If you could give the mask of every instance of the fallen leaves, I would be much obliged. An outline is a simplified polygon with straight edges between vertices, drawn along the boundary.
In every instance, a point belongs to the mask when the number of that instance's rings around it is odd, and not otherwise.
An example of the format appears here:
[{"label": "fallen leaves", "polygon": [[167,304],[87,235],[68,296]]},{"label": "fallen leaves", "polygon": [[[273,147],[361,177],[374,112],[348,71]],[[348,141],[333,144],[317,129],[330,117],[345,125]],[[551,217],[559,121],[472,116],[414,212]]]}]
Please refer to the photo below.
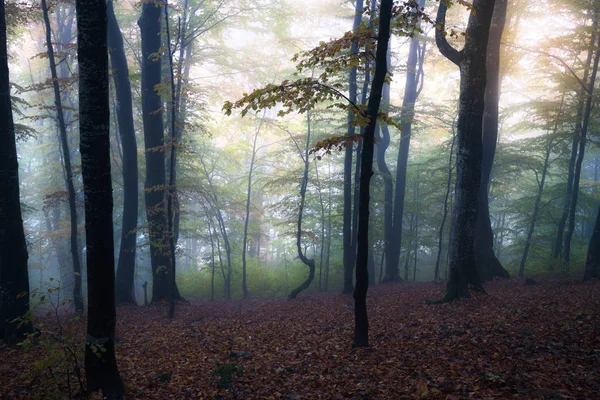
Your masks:
[{"label": "fallen leaves", "polygon": [[[600,283],[566,283],[543,279],[533,286],[523,286],[518,280],[493,282],[485,286],[489,294],[441,305],[426,305],[424,299],[440,296],[440,286],[430,283],[384,285],[370,289],[368,299],[371,347],[363,349],[351,349],[354,313],[346,305],[349,298],[332,293],[302,297],[295,301],[280,300],[219,303],[199,303],[179,305],[176,320],[166,320],[164,304],[145,308],[126,306],[118,308],[117,357],[129,398],[136,399],[504,399],[512,398],[594,399],[600,390]],[[42,394],[44,389],[19,377],[32,361],[34,354],[0,348],[3,360],[0,370],[0,393],[6,398],[28,398],[32,390]]]}]

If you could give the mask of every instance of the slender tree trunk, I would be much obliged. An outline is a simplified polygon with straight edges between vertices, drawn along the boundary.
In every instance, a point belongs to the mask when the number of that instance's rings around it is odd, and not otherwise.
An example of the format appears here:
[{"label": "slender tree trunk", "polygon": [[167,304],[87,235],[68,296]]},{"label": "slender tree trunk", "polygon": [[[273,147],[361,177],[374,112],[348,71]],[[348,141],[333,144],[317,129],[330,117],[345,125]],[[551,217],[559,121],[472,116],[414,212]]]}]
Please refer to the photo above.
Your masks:
[{"label": "slender tree trunk", "polygon": [[418,178],[420,173],[418,170],[417,176],[417,180],[415,190],[415,218],[414,235],[413,254],[414,258],[413,277],[413,282],[416,281],[416,277],[418,256],[418,250],[419,238],[418,234],[419,226],[419,182]]},{"label": "slender tree trunk", "polygon": [[366,301],[369,283],[368,269],[369,233],[370,182],[373,173],[372,169],[374,150],[375,130],[382,94],[383,85],[387,74],[387,51],[389,43],[393,0],[382,0],[380,8],[378,37],[375,60],[375,70],[368,103],[367,114],[369,121],[367,125],[363,130],[363,148],[362,152],[359,200],[358,237],[357,243],[356,266],[356,284],[354,292],[355,318],[354,346],[359,347],[369,346],[368,333],[369,328]]},{"label": "slender tree trunk", "polygon": [[323,272],[324,253],[325,245],[325,206],[323,200],[321,183],[320,182],[319,177],[317,160],[315,158],[315,174],[316,178],[317,190],[319,194],[319,199],[321,210],[321,236],[320,251],[319,274],[319,291],[321,292],[323,288],[322,284]]},{"label": "slender tree trunk", "polygon": [[136,233],[138,214],[138,185],[137,146],[134,127],[131,85],[129,78],[129,71],[121,32],[114,12],[113,1],[109,0],[107,4],[108,44],[116,96],[116,110],[118,125],[118,131],[123,147],[122,163],[124,199],[121,238],[116,280],[116,289],[117,303],[134,303],[133,292],[136,251]]},{"label": "slender tree trunk", "polygon": [[42,0],[42,8],[45,25],[47,50],[53,84],[60,139],[65,170],[65,178],[68,194],[68,199],[70,218],[70,250],[72,255],[74,276],[73,302],[76,313],[83,313],[84,307],[81,286],[81,265],[79,255],[77,224],[77,216],[76,195],[73,180],[73,174],[65,121],[55,59],[52,45],[51,30],[46,0]]},{"label": "slender tree trunk", "polygon": [[443,248],[443,240],[445,223],[447,218],[448,210],[448,204],[449,196],[451,191],[452,173],[454,168],[453,159],[452,161],[456,137],[454,130],[455,125],[453,120],[452,127],[452,141],[450,149],[449,159],[448,164],[448,176],[445,196],[444,201],[442,221],[440,225],[438,237],[438,251],[437,255],[435,268],[434,273],[434,280],[440,280],[440,266],[441,256]]},{"label": "slender tree trunk", "polygon": [[31,322],[21,323],[15,320],[24,316],[29,310],[29,301],[28,252],[24,232],[20,200],[18,161],[17,155],[15,131],[12,111],[9,78],[5,1],[0,1],[0,155],[0,309],[0,339],[4,340],[6,344],[13,344],[27,334],[33,331]]},{"label": "slender tree trunk", "polygon": [[483,120],[481,183],[479,191],[479,200],[474,247],[478,273],[483,282],[496,277],[510,278],[510,276],[495,256],[493,248],[493,233],[490,219],[488,194],[491,174],[498,136],[498,127],[500,88],[501,84],[500,69],[500,50],[502,35],[506,21],[507,6],[508,0],[495,0],[495,4],[489,34],[489,41],[487,51],[486,67],[487,71],[487,81],[485,93],[485,106]]},{"label": "slender tree trunk", "polygon": [[[537,217],[540,207],[540,203],[544,188],[549,164],[549,159],[552,149],[552,136],[548,140],[544,159],[541,178],[538,182],[538,191],[536,197],[529,227],[525,243],[525,246],[519,268],[519,277],[524,277],[525,267],[535,227]],[[537,171],[536,173],[536,180],[537,178]]]},{"label": "slender tree trunk", "polygon": [[257,148],[256,150],[257,139],[261,129],[264,119],[264,113],[258,128],[255,133],[253,143],[250,166],[248,176],[246,207],[246,212],[244,224],[244,230],[242,252],[242,279],[243,299],[248,299],[249,295],[247,287],[247,266],[246,259],[247,247],[248,227],[249,223],[251,199],[252,178]]},{"label": "slender tree trunk", "polygon": [[[345,148],[344,171],[343,202],[343,248],[344,284],[342,293],[349,294],[353,292],[353,282],[352,275],[355,263],[355,256],[352,245],[352,169],[353,145],[351,144]],[[357,73],[358,69],[356,65],[350,70],[349,79],[349,98],[352,102],[356,102],[357,92]],[[353,32],[356,32],[362,20],[363,0],[357,0],[355,6],[355,13],[353,25]],[[350,110],[348,113],[348,137],[355,135],[354,115]],[[354,55],[358,53],[358,45],[353,41],[350,52]]]},{"label": "slender tree trunk", "polygon": [[[404,211],[406,184],[406,176],[410,143],[412,132],[412,123],[414,119],[415,104],[420,93],[419,82],[422,86],[422,69],[424,58],[424,51],[421,51],[421,38],[416,34],[410,42],[403,102],[401,115],[402,123],[396,173],[396,184],[394,197],[392,231],[390,241],[391,245],[386,253],[386,271],[385,282],[394,282],[400,280],[398,265],[402,243],[402,223]],[[421,9],[424,5],[426,0],[419,0],[418,4]]]},{"label": "slender tree trunk", "polygon": [[332,225],[331,221],[332,209],[332,196],[331,173],[331,162],[328,157],[328,178],[329,182],[328,187],[329,192],[328,195],[328,209],[327,232],[327,244],[325,264],[324,290],[326,292],[328,291],[329,277],[330,260],[331,242],[331,229]]},{"label": "slender tree trunk", "polygon": [[146,170],[145,195],[146,211],[150,241],[150,249],[153,278],[153,302],[169,297],[169,280],[168,273],[171,269],[170,251],[168,241],[168,232],[165,202],[165,168],[164,131],[162,110],[163,106],[160,96],[154,88],[162,82],[161,57],[155,58],[161,48],[161,13],[162,9],[152,2],[142,4],[142,12],[138,22],[141,34],[142,50],[142,102],[145,150],[146,154]]},{"label": "slender tree trunk", "polygon": [[296,244],[299,258],[309,269],[309,274],[306,280],[302,284],[292,291],[288,297],[291,300],[295,299],[299,293],[308,288],[314,278],[315,270],[316,268],[314,260],[307,257],[302,249],[301,236],[302,238],[302,223],[306,192],[308,181],[308,175],[310,163],[309,160],[309,153],[311,133],[311,126],[310,111],[307,111],[307,135],[305,149],[303,157],[304,165],[304,169],[300,192],[300,201],[298,213],[297,231],[296,238]]},{"label": "slender tree trunk", "polygon": [[[587,89],[585,105],[585,110],[583,116],[583,121],[581,124],[578,155],[575,167],[573,182],[572,197],[570,203],[568,228],[565,234],[563,254],[564,261],[568,266],[570,262],[570,254],[572,238],[575,228],[576,213],[578,202],[580,179],[587,138],[587,133],[591,117],[593,102],[593,97],[600,58],[600,37],[597,33],[600,15],[600,9],[595,10],[593,27],[594,31],[591,42],[590,52],[595,51],[595,55],[590,80]],[[597,44],[595,39],[598,40]]]},{"label": "slender tree trunk", "polygon": [[110,151],[107,28],[107,16],[106,3],[93,0],[76,0],[77,14],[79,78],[79,103],[80,147],[85,205],[85,219],[87,258],[88,314],[85,361],[87,389],[92,392],[101,391],[105,399],[122,399],[124,394],[124,387],[117,366],[114,344],[116,319],[115,298],[113,210]]},{"label": "slender tree trunk", "polygon": [[469,283],[477,290],[484,291],[477,272],[473,245],[481,177],[482,130],[486,81],[486,58],[489,33],[494,6],[494,0],[473,0],[474,12],[470,13],[466,32],[464,49],[459,51],[450,46],[444,34],[447,5],[441,2],[438,9],[437,21],[442,29],[436,31],[436,42],[442,54],[459,67],[461,79],[457,128],[457,165],[454,206],[452,217],[449,251],[449,278],[446,288],[446,293],[441,303],[469,295]]}]

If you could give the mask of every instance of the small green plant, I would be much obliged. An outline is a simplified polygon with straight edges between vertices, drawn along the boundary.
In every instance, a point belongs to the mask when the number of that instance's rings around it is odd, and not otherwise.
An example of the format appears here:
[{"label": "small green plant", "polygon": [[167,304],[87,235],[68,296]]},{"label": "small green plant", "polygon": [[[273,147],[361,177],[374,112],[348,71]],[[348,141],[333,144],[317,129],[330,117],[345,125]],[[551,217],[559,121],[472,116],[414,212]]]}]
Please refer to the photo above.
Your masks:
[{"label": "small green plant", "polygon": [[216,386],[220,389],[232,390],[232,380],[234,376],[242,377],[244,370],[244,366],[238,366],[234,363],[225,363],[223,364],[219,364],[215,370],[214,369],[214,374],[218,376],[219,380]]},{"label": "small green plant", "polygon": [[[83,358],[85,346],[82,333],[79,328],[81,316],[75,315],[70,315],[65,311],[71,309],[72,300],[61,300],[61,287],[54,283],[54,279],[50,278],[48,283],[41,287],[33,290],[31,295],[32,301],[37,300],[36,304],[32,306],[27,314],[20,318],[20,323],[30,323],[36,314],[40,316],[36,320],[36,329],[34,333],[28,335],[20,345],[27,352],[35,352],[35,357],[30,369],[22,374],[22,378],[29,380],[32,387],[43,387],[44,391],[32,390],[32,398],[43,399],[55,399],[74,398],[86,393],[85,375],[83,371]],[[97,352],[105,351],[101,346],[97,346]]]}]

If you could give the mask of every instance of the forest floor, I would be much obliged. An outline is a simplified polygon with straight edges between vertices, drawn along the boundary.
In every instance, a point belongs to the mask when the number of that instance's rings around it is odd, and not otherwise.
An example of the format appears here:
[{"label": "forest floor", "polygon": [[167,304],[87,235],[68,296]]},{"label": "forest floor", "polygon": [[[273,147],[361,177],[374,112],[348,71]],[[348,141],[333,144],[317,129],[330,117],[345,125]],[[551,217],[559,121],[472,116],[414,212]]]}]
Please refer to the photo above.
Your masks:
[{"label": "forest floor", "polygon": [[[427,305],[424,299],[441,297],[444,285],[431,283],[412,283],[378,286],[369,290],[370,348],[352,349],[353,311],[351,297],[332,293],[306,296],[290,302],[285,299],[179,304],[175,319],[167,320],[165,303],[144,307],[125,306],[118,308],[117,355],[128,398],[135,399],[423,399],[600,399],[600,282],[589,283],[542,280],[529,287],[514,279],[487,283],[488,294],[441,305]],[[54,390],[37,372],[54,368],[54,382],[60,382],[58,360],[42,363],[42,349],[25,352],[0,346],[0,393],[3,399],[43,397]],[[84,331],[81,320],[75,330]]]}]

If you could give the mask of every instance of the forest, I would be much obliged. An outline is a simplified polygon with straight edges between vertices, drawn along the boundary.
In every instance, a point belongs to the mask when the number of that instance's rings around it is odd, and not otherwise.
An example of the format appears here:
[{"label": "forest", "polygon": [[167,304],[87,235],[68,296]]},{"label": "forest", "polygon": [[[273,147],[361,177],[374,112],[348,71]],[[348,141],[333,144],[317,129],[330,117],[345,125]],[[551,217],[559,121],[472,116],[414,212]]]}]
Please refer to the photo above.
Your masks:
[{"label": "forest", "polygon": [[165,0],[0,0],[0,399],[594,399],[600,392],[600,110],[600,0],[591,0]]}]

